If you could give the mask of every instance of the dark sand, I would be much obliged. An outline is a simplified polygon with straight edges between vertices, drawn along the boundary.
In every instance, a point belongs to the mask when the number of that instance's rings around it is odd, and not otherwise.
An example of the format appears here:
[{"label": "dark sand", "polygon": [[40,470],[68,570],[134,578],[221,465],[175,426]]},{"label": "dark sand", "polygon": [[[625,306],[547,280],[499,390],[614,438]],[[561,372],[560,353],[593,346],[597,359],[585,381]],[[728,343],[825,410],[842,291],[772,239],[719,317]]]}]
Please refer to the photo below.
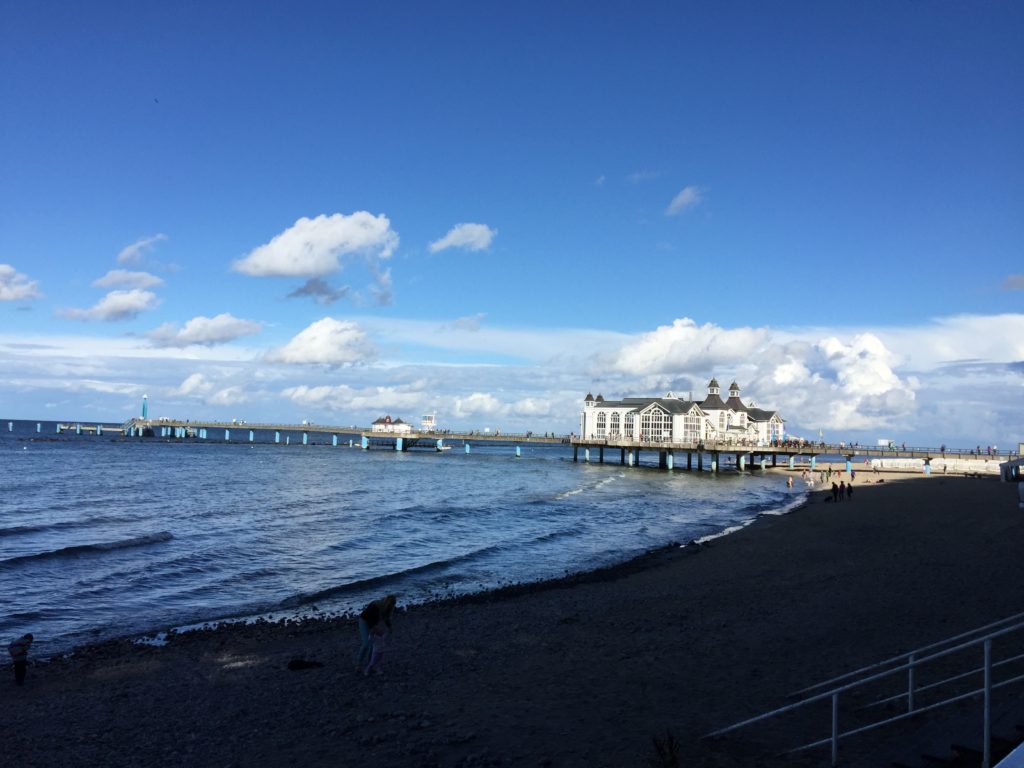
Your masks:
[{"label": "dark sand", "polygon": [[[0,766],[198,766],[643,766],[654,755],[650,738],[669,729],[681,743],[685,766],[828,764],[824,753],[800,760],[751,757],[774,749],[781,733],[743,733],[723,741],[700,741],[702,733],[785,703],[788,692],[846,670],[1024,611],[1024,516],[1017,509],[1017,488],[994,480],[932,477],[863,485],[859,476],[854,500],[834,505],[819,497],[788,516],[763,518],[744,530],[704,546],[670,547],[615,569],[550,583],[409,609],[396,616],[394,649],[385,675],[368,679],[354,673],[351,660],[358,641],[353,620],[230,627],[181,635],[161,649],[121,641],[86,650],[70,659],[30,667],[27,686],[16,689],[10,676],[0,688]],[[300,656],[323,663],[322,667],[289,672],[287,662]]]}]

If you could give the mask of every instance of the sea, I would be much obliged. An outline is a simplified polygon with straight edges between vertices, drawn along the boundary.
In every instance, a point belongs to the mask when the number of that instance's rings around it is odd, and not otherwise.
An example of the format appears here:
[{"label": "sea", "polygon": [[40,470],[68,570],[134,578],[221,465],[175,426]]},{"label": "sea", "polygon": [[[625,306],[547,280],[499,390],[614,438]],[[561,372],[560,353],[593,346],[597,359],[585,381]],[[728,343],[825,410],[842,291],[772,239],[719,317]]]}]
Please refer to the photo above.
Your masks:
[{"label": "sea", "polygon": [[287,435],[275,444],[273,433],[240,429],[235,441],[122,436],[113,424],[100,434],[57,433],[57,423],[4,419],[0,421],[0,642],[30,631],[35,636],[34,655],[46,658],[121,636],[151,641],[167,631],[222,621],[340,615],[357,611],[369,600],[391,592],[405,605],[564,576],[626,561],[657,547],[718,536],[744,526],[761,514],[782,514],[803,502],[807,490],[787,488],[784,477],[763,472],[661,470],[654,450],[641,455],[641,466],[622,467],[614,450],[605,464],[575,462],[569,445],[521,445],[518,458],[512,444],[452,444],[452,451],[360,449],[358,435],[342,436],[335,447],[329,434]]}]

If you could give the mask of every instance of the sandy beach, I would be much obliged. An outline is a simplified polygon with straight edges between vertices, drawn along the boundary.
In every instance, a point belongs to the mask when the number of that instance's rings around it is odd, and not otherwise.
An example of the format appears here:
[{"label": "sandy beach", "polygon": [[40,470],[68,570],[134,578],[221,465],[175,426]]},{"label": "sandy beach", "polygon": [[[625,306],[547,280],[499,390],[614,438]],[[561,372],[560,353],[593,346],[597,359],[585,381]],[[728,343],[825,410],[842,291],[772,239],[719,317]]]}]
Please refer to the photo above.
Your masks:
[{"label": "sandy beach", "polygon": [[[1017,509],[1017,487],[990,479],[858,473],[853,500],[835,504],[816,492],[805,506],[785,516],[765,516],[738,532],[703,545],[671,545],[624,565],[598,572],[399,611],[385,675],[365,678],[352,669],[358,636],[353,619],[308,620],[300,623],[241,625],[176,635],[162,648],[117,641],[30,668],[26,686],[17,689],[8,666],[0,706],[0,763],[7,765],[200,766],[642,766],[654,756],[651,737],[669,732],[680,742],[684,766],[822,765],[822,754],[780,762],[753,756],[775,747],[773,737],[746,733],[718,742],[699,739],[715,728],[787,703],[786,693],[828,677],[1024,610],[1024,518]],[[323,665],[291,672],[287,663],[297,657]]]}]

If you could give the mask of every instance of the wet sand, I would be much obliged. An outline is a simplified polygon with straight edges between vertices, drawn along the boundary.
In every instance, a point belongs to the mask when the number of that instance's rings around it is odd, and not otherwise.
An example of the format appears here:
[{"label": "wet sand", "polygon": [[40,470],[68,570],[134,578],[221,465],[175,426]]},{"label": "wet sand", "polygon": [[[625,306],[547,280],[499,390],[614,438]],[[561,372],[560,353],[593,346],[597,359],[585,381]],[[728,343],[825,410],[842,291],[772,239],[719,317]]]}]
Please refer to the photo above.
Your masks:
[{"label": "wet sand", "polygon": [[[358,634],[352,619],[232,626],[174,636],[166,647],[145,647],[118,640],[30,669],[26,686],[16,689],[9,667],[0,700],[0,765],[202,766],[643,766],[653,757],[652,736],[672,732],[687,766],[800,765],[801,761],[750,757],[777,748],[781,733],[743,733],[720,742],[699,739],[710,730],[787,703],[786,693],[822,679],[1024,610],[1024,517],[1017,509],[1017,487],[990,479],[883,475],[881,479],[858,472],[853,500],[834,504],[819,493],[790,515],[760,518],[749,527],[705,545],[669,546],[621,566],[572,578],[411,608],[398,614],[386,674],[366,679],[352,669]],[[287,662],[299,657],[324,665],[290,672]],[[820,752],[805,764],[823,764]]]}]

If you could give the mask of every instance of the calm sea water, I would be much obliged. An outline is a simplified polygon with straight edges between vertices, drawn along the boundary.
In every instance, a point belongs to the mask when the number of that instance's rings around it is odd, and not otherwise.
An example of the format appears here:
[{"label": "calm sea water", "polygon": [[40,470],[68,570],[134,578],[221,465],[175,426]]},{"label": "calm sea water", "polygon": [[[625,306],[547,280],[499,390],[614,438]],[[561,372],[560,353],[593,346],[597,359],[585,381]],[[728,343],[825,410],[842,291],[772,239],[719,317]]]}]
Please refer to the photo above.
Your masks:
[{"label": "calm sea water", "polygon": [[56,437],[53,423],[13,421],[13,431],[0,419],[0,641],[33,631],[38,655],[47,656],[115,636],[140,635],[198,622],[258,615],[303,615],[351,611],[381,593],[396,592],[404,604],[562,575],[618,562],[670,541],[685,542],[739,525],[762,513],[789,509],[801,500],[777,475],[705,473],[573,463],[571,448],[523,446],[520,459],[511,446],[474,445],[468,456],[457,443],[451,452],[396,452],[332,446],[320,435],[319,445],[272,445],[273,436],[258,435],[256,444],[121,438],[114,434]]}]

